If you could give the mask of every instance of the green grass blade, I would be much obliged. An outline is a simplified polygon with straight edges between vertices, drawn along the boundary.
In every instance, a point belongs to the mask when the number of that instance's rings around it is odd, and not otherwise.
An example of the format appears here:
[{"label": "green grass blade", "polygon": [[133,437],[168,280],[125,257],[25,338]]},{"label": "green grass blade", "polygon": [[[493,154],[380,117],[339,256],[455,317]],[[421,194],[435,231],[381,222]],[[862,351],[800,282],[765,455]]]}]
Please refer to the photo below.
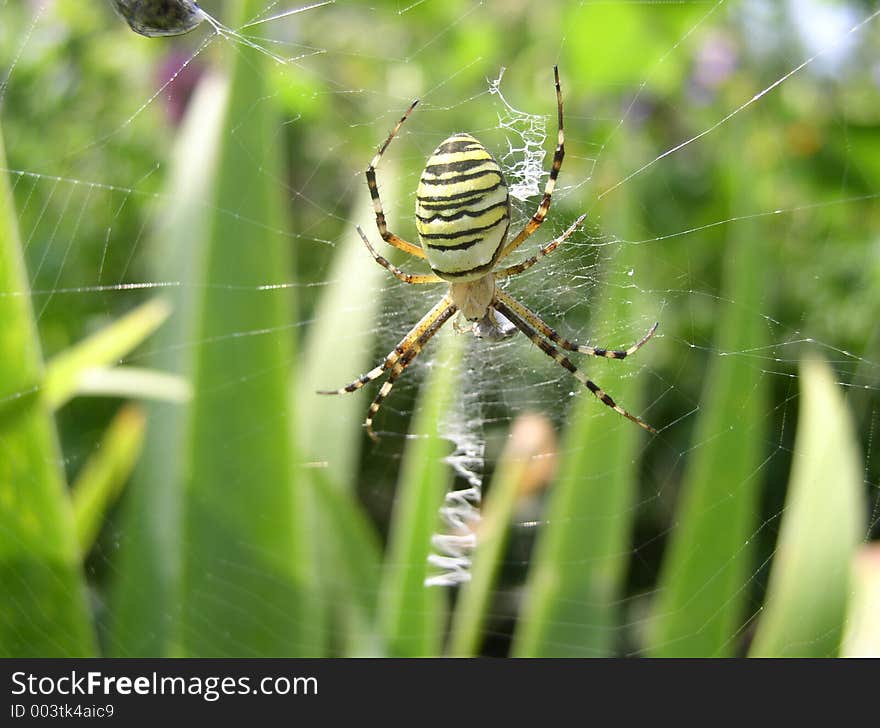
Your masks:
[{"label": "green grass blade", "polygon": [[767,344],[766,322],[755,313],[765,306],[768,240],[759,233],[754,223],[742,222],[731,228],[725,249],[724,274],[714,348],[733,355],[713,357],[709,365],[693,440],[699,447],[694,448],[683,479],[674,525],[664,558],[650,632],[649,653],[655,656],[728,656],[736,650],[735,636],[742,625],[752,555],[748,542],[757,525],[758,501],[767,426],[768,394],[763,371],[748,357],[735,353],[756,351]]},{"label": "green grass blade", "polygon": [[430,350],[421,355],[437,357],[420,392],[419,405],[411,426],[412,439],[406,449],[399,478],[380,591],[379,623],[388,654],[395,657],[435,656],[441,653],[445,595],[442,589],[424,586],[430,568],[427,559],[432,550],[431,536],[441,527],[438,514],[451,480],[450,468],[444,459],[451,451],[450,443],[441,437],[441,427],[456,383],[464,337],[455,335],[449,325],[437,335],[439,352],[435,354]]},{"label": "green grass blade", "polygon": [[853,422],[830,367],[818,359],[808,358],[801,365],[801,400],[790,481],[764,608],[749,656],[768,657],[829,657],[838,655],[846,619],[847,600],[851,593],[850,568],[858,545],[865,534],[863,482],[863,466]]},{"label": "green grass blade", "polygon": [[[49,406],[38,392],[44,375],[41,349],[28,295],[28,286],[12,196],[5,173],[0,173],[0,354],[0,585],[0,657],[52,657],[93,655],[95,648],[70,501],[65,485],[60,450]],[[0,136],[0,169],[6,169],[5,150]]]},{"label": "green grass blade", "polygon": [[[373,332],[381,298],[378,291],[383,282],[394,280],[370,255],[355,229],[356,221],[367,231],[375,230],[372,204],[364,186],[361,202],[354,211],[351,224],[346,226],[327,277],[330,282],[319,300],[303,350],[303,360],[299,378],[294,382],[298,390],[299,418],[310,425],[299,429],[300,446],[305,458],[327,464],[323,471],[335,488],[350,488],[354,482],[363,436],[363,424],[366,406],[362,397],[336,397],[332,400],[315,392],[341,386],[374,366]],[[393,164],[383,169],[383,194],[392,200],[395,196],[397,175]],[[339,335],[345,336],[346,346],[339,346]]]},{"label": "green grass blade", "polygon": [[341,613],[341,624],[333,631],[341,645],[342,654],[352,656],[366,656],[383,654],[375,622],[382,564],[382,555],[379,537],[363,510],[359,508],[350,495],[340,490],[327,479],[322,471],[314,471],[313,480],[318,517],[318,563],[326,566],[326,573],[320,574],[324,585],[322,592],[332,605],[345,606]]},{"label": "green grass blade", "polygon": [[170,307],[168,300],[157,298],[143,304],[98,332],[54,357],[47,365],[43,395],[50,406],[57,409],[76,394],[81,379],[92,370],[115,364],[152,334],[170,315]]},{"label": "green grass blade", "polygon": [[[308,522],[318,525],[309,535],[317,550],[312,576],[326,605],[333,607],[325,610],[327,616],[334,618],[333,631],[337,643],[345,654],[374,654],[378,651],[374,631],[378,568],[370,559],[375,554],[381,559],[372,529],[359,513],[354,490],[357,479],[366,403],[358,396],[326,398],[316,391],[340,386],[375,365],[372,345],[376,316],[380,308],[380,288],[388,273],[375,263],[355,230],[355,222],[368,230],[375,227],[372,204],[365,188],[360,202],[342,233],[324,289],[313,314],[298,376],[292,379],[294,401],[298,402],[297,418],[308,425],[297,429],[298,447],[313,467],[304,475],[312,480],[315,498],[309,499],[309,508],[318,511]],[[382,191],[393,195],[397,176],[392,166]],[[339,336],[344,335],[346,346],[339,346]]]},{"label": "green grass blade", "polygon": [[192,392],[188,381],[180,376],[159,371],[137,367],[115,367],[109,368],[86,369],[80,374],[75,394],[79,396],[100,396],[163,401],[175,403],[185,403],[191,398]]},{"label": "green grass blade", "polygon": [[[145,405],[149,424],[143,454],[132,482],[123,494],[120,546],[110,598],[108,648],[112,656],[145,657],[167,654],[179,598],[179,578],[181,554],[180,516],[185,462],[183,446],[188,408],[175,404],[152,402]],[[155,211],[149,247],[151,277],[155,280],[180,280],[182,284],[166,292],[174,310],[170,319],[156,334],[144,363],[163,371],[191,380],[195,313],[199,279],[198,266],[205,243],[210,198],[217,165],[228,87],[225,78],[211,75],[203,79],[194,94],[171,156],[171,171],[166,191]]]},{"label": "green grass blade", "polygon": [[[571,410],[561,448],[560,470],[547,507],[547,525],[540,534],[529,574],[525,601],[513,644],[513,655],[525,657],[602,656],[613,652],[619,601],[629,555],[629,546],[636,510],[639,448],[647,441],[641,428],[608,412],[585,390]],[[630,361],[585,363],[598,383],[631,412],[642,413],[644,377],[648,371],[639,369],[639,362],[649,361],[660,340],[653,340]],[[644,320],[625,288],[604,299],[594,311],[593,321],[612,321],[624,331],[637,333]],[[624,246],[615,260],[615,268],[643,270],[648,263],[640,258],[643,249],[638,246]],[[597,331],[591,338],[602,339]]]},{"label": "green grass blade", "polygon": [[90,550],[100,530],[108,509],[113,505],[132,472],[142,449],[145,429],[145,419],[143,411],[138,407],[129,405],[121,408],[108,427],[100,446],[92,455],[83,467],[72,487],[72,496],[77,537],[83,556]]},{"label": "green grass blade", "polygon": [[[293,422],[289,394],[289,373],[294,363],[293,336],[296,314],[289,282],[292,269],[282,202],[282,178],[271,94],[266,89],[266,58],[251,49],[237,47],[232,57],[230,93],[221,144],[208,241],[204,251],[198,296],[192,409],[185,456],[189,467],[184,510],[182,597],[179,651],[190,656],[287,656],[314,654],[319,647],[306,582],[308,576],[306,478],[295,472]],[[237,19],[253,17],[261,8],[260,0],[245,0],[237,4]]]},{"label": "green grass blade", "polygon": [[482,509],[482,516],[477,533],[478,541],[473,558],[470,581],[463,585],[457,599],[452,623],[449,654],[458,657],[467,657],[479,654],[483,629],[503,557],[518,495],[533,477],[537,461],[548,457],[554,450],[552,426],[541,417],[527,415],[514,420],[509,441],[500,457]]}]

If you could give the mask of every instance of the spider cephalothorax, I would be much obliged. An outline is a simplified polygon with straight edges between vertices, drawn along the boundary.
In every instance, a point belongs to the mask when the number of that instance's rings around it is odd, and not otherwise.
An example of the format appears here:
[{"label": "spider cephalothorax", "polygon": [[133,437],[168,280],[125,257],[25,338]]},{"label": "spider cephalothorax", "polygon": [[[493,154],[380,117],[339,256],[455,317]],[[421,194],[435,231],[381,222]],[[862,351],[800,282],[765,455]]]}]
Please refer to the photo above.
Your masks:
[{"label": "spider cephalothorax", "polygon": [[320,393],[339,394],[355,391],[389,371],[389,375],[370,407],[365,423],[368,434],[376,440],[372,427],[373,419],[398,378],[440,328],[457,313],[472,323],[474,335],[490,338],[502,338],[514,327],[573,375],[607,406],[652,433],[654,428],[616,404],[613,399],[575,367],[556,347],[598,357],[622,359],[636,352],[656,332],[656,322],[641,340],[624,351],[576,344],[560,336],[535,313],[496,286],[496,281],[525,271],[554,250],[575,231],[585,217],[579,217],[564,233],[539,249],[535,255],[515,265],[498,268],[498,264],[532,235],[546,218],[564,154],[563,107],[558,71],[554,66],[558,124],[557,146],[542,200],[533,216],[516,236],[508,240],[510,212],[508,188],[500,166],[482,144],[468,133],[453,134],[441,143],[428,159],[417,190],[416,223],[421,245],[409,243],[388,230],[374,174],[382,155],[418,102],[413,102],[379,149],[366,172],[379,232],[385,242],[418,258],[426,259],[433,272],[429,274],[407,274],[377,253],[361,228],[357,231],[375,260],[406,284],[448,283],[448,290],[442,298],[374,369],[342,388]]}]

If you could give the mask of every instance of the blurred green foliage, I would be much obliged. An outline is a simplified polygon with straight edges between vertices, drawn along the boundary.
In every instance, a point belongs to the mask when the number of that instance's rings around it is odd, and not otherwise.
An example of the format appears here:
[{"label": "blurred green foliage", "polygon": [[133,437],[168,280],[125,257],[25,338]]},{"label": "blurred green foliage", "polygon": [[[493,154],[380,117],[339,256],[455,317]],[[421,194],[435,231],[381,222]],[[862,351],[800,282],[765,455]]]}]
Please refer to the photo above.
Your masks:
[{"label": "blurred green foliage", "polygon": [[[2,263],[23,254],[27,279],[1,277],[0,306],[29,300],[39,333],[35,339],[21,310],[12,326],[51,359],[158,293],[166,293],[176,313],[125,362],[179,374],[194,386],[194,404],[150,403],[143,457],[118,509],[105,497],[104,526],[80,573],[68,571],[80,559],[60,479],[72,483],[96,450],[120,400],[78,397],[55,412],[65,472],[42,474],[66,575],[92,591],[91,618],[106,654],[427,654],[442,649],[446,610],[480,605],[485,614],[456,614],[455,624],[482,625],[484,653],[546,654],[745,654],[760,614],[780,522],[803,510],[784,508],[796,431],[821,427],[826,408],[799,423],[799,360],[809,339],[848,396],[827,422],[854,421],[845,447],[865,469],[847,467],[828,487],[877,504],[880,467],[875,436],[880,346],[880,105],[876,104],[880,20],[845,33],[872,12],[872,3],[819,3],[844,18],[836,37],[811,46],[800,19],[779,2],[695,3],[340,2],[250,30],[275,53],[297,59],[282,66],[230,40],[208,39],[205,27],[177,40],[138,38],[102,2],[4,3],[0,25],[0,110],[14,218],[5,220]],[[421,586],[439,486],[452,477],[441,457],[451,449],[432,416],[461,381],[434,371],[417,400],[413,386],[399,386],[379,428],[397,435],[373,447],[360,432],[367,399],[310,401],[310,392],[356,376],[384,353],[429,302],[373,275],[333,266],[360,246],[351,225],[371,225],[363,172],[377,145],[414,96],[423,99],[378,172],[393,230],[413,239],[412,198],[424,158],[450,131],[472,130],[492,149],[505,150],[498,98],[486,91],[504,67],[503,95],[515,108],[552,116],[551,67],[560,66],[566,106],[567,155],[548,225],[557,235],[578,213],[589,212],[590,230],[559,255],[575,286],[554,280],[551,313],[565,312],[564,332],[635,339],[657,317],[661,334],[619,371],[586,363],[606,389],[663,431],[651,441],[585,396],[547,413],[562,434],[558,477],[545,495],[522,497],[538,514],[537,544],[523,528],[510,531],[500,570],[487,569],[478,597],[459,604]],[[4,410],[30,386],[12,378],[0,391],[0,464],[28,443],[54,462],[46,401],[34,398],[40,433],[28,433]],[[70,614],[78,640],[16,634],[14,612],[26,603],[7,599],[0,654],[83,654],[91,639],[82,615]],[[517,410],[492,401],[484,414],[489,454],[497,451]],[[231,0],[201,4],[227,25],[256,16],[268,2]],[[56,563],[5,562],[0,573],[36,589]],[[523,346],[496,354],[523,356],[526,386],[547,378],[553,364]],[[789,636],[767,622],[761,653],[786,655]],[[539,270],[524,283],[528,303],[543,312]],[[842,631],[841,603],[810,629]],[[863,513],[854,538],[875,536],[877,510]],[[848,543],[830,569],[845,573],[854,548]],[[21,488],[20,476],[0,468],[0,487]],[[46,588],[47,615],[61,607],[61,596]],[[183,126],[180,116],[199,78],[202,83]],[[455,352],[432,349],[423,357],[443,363]],[[430,510],[401,517],[400,502]],[[758,97],[812,55],[816,60]],[[0,516],[14,522],[24,511],[9,507]],[[836,655],[838,636],[820,651]],[[331,349],[331,334],[350,346]]]}]

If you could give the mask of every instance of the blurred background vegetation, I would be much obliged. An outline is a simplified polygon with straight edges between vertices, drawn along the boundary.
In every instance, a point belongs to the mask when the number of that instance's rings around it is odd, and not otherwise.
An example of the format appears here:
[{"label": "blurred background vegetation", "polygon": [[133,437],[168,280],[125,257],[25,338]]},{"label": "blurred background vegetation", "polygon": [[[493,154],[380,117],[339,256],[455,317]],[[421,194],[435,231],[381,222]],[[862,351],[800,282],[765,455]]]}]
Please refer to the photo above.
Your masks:
[{"label": "blurred background vegetation", "polygon": [[[880,20],[873,2],[497,2],[335,3],[242,30],[286,64],[204,27],[176,39],[137,37],[104,3],[91,0],[0,1],[0,177],[0,655],[85,655],[806,655],[877,654],[879,569],[876,545],[880,474],[877,441],[880,370]],[[496,78],[509,105],[549,120],[546,150],[553,152],[552,65],[561,67],[568,149],[544,242],[586,211],[587,229],[510,289],[568,334],[610,346],[628,345],[659,319],[660,335],[627,363],[583,362],[598,383],[662,431],[654,439],[599,406],[523,340],[495,345],[444,335],[380,415],[381,444],[366,440],[361,425],[370,396],[319,400],[313,390],[343,384],[370,368],[430,305],[432,293],[400,291],[362,249],[352,226],[373,224],[363,172],[377,145],[414,96],[423,102],[383,161],[379,179],[393,230],[413,240],[412,201],[423,161],[445,135],[469,129],[500,155],[519,136],[498,126],[507,109],[489,85]],[[450,466],[450,413],[467,413],[472,404],[487,489],[470,583],[458,590],[424,587],[445,491],[463,485]],[[203,8],[231,28],[293,7],[266,0],[205,1]],[[537,203],[516,206],[522,220]]]}]

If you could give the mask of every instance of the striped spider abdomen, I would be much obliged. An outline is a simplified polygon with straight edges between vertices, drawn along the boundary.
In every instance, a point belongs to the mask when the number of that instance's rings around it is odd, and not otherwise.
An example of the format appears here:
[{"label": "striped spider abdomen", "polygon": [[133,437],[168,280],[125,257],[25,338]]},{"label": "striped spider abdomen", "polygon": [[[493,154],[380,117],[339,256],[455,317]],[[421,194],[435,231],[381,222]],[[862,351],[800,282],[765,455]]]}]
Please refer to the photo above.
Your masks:
[{"label": "striped spider abdomen", "polygon": [[484,146],[470,134],[460,133],[449,137],[440,144],[428,159],[417,190],[416,225],[422,247],[428,262],[435,274],[450,282],[464,282],[479,279],[493,268],[503,247],[510,221],[510,207],[508,189],[500,166]]}]

